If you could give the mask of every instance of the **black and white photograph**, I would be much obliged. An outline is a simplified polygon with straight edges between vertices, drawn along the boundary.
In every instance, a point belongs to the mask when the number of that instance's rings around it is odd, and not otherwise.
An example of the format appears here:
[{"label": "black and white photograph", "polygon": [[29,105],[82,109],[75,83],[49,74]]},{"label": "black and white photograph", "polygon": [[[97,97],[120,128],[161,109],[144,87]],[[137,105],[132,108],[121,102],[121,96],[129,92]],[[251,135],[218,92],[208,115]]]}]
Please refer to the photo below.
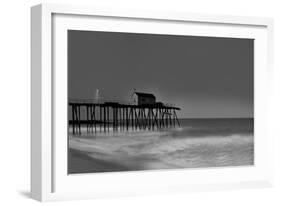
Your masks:
[{"label": "black and white photograph", "polygon": [[254,164],[254,39],[198,36],[136,33],[72,30],[68,30],[67,37],[68,99],[68,174],[113,172],[200,168],[250,166]]}]

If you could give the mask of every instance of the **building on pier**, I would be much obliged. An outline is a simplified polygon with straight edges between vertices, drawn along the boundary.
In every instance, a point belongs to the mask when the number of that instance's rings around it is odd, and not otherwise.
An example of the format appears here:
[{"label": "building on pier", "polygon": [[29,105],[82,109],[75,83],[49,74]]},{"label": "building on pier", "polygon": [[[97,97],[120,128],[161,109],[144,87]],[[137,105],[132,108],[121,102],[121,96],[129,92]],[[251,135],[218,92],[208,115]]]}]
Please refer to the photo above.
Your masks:
[{"label": "building on pier", "polygon": [[147,93],[136,92],[134,93],[135,95],[136,101],[138,106],[153,105],[156,103],[156,98],[153,94]]}]

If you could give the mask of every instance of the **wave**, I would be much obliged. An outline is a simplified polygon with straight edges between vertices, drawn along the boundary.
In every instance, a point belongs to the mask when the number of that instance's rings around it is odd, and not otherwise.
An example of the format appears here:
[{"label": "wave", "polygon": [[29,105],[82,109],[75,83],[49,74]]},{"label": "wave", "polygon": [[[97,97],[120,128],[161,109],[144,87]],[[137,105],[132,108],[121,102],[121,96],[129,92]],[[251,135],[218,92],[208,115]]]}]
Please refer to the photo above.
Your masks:
[{"label": "wave", "polygon": [[91,158],[106,161],[113,162],[124,165],[129,170],[133,170],[137,168],[146,169],[179,168],[207,167],[220,166],[252,165],[254,160],[254,137],[251,126],[247,125],[239,124],[231,128],[229,124],[222,125],[218,124],[214,127],[209,124],[205,125],[196,123],[187,125],[180,128],[174,128],[154,131],[150,130],[145,131],[141,130],[137,131],[111,132],[107,133],[99,132],[95,134],[75,136],[69,135],[69,148],[83,152]]}]

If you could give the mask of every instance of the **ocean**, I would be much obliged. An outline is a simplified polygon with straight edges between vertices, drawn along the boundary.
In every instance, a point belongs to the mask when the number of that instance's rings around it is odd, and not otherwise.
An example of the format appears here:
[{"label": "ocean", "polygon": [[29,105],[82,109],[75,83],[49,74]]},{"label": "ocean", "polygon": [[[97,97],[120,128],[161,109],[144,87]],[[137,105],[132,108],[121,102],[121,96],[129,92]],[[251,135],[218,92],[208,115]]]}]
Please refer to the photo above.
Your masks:
[{"label": "ocean", "polygon": [[148,170],[171,169],[194,168],[223,167],[221,166],[245,166],[254,164],[254,121],[251,117],[241,119],[180,119],[180,127],[157,130],[132,130],[115,132],[111,131],[106,133],[102,132],[90,133],[82,132],[82,135],[73,135],[69,131],[68,170],[68,174],[79,173],[110,172],[119,171],[131,171]]}]

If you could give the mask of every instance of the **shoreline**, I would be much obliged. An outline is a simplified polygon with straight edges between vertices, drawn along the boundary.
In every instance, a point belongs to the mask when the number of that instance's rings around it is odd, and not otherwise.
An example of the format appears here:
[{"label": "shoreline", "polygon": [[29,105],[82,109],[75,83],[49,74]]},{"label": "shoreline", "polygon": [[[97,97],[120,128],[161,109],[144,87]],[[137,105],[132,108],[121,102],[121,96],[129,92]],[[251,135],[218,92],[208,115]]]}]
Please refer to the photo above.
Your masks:
[{"label": "shoreline", "polygon": [[96,172],[94,173],[103,172],[122,171],[126,171],[130,170],[129,168],[123,165],[103,160],[98,159],[88,155],[86,152],[84,152],[71,148],[69,148],[68,155],[68,174],[87,173],[91,173]]}]

